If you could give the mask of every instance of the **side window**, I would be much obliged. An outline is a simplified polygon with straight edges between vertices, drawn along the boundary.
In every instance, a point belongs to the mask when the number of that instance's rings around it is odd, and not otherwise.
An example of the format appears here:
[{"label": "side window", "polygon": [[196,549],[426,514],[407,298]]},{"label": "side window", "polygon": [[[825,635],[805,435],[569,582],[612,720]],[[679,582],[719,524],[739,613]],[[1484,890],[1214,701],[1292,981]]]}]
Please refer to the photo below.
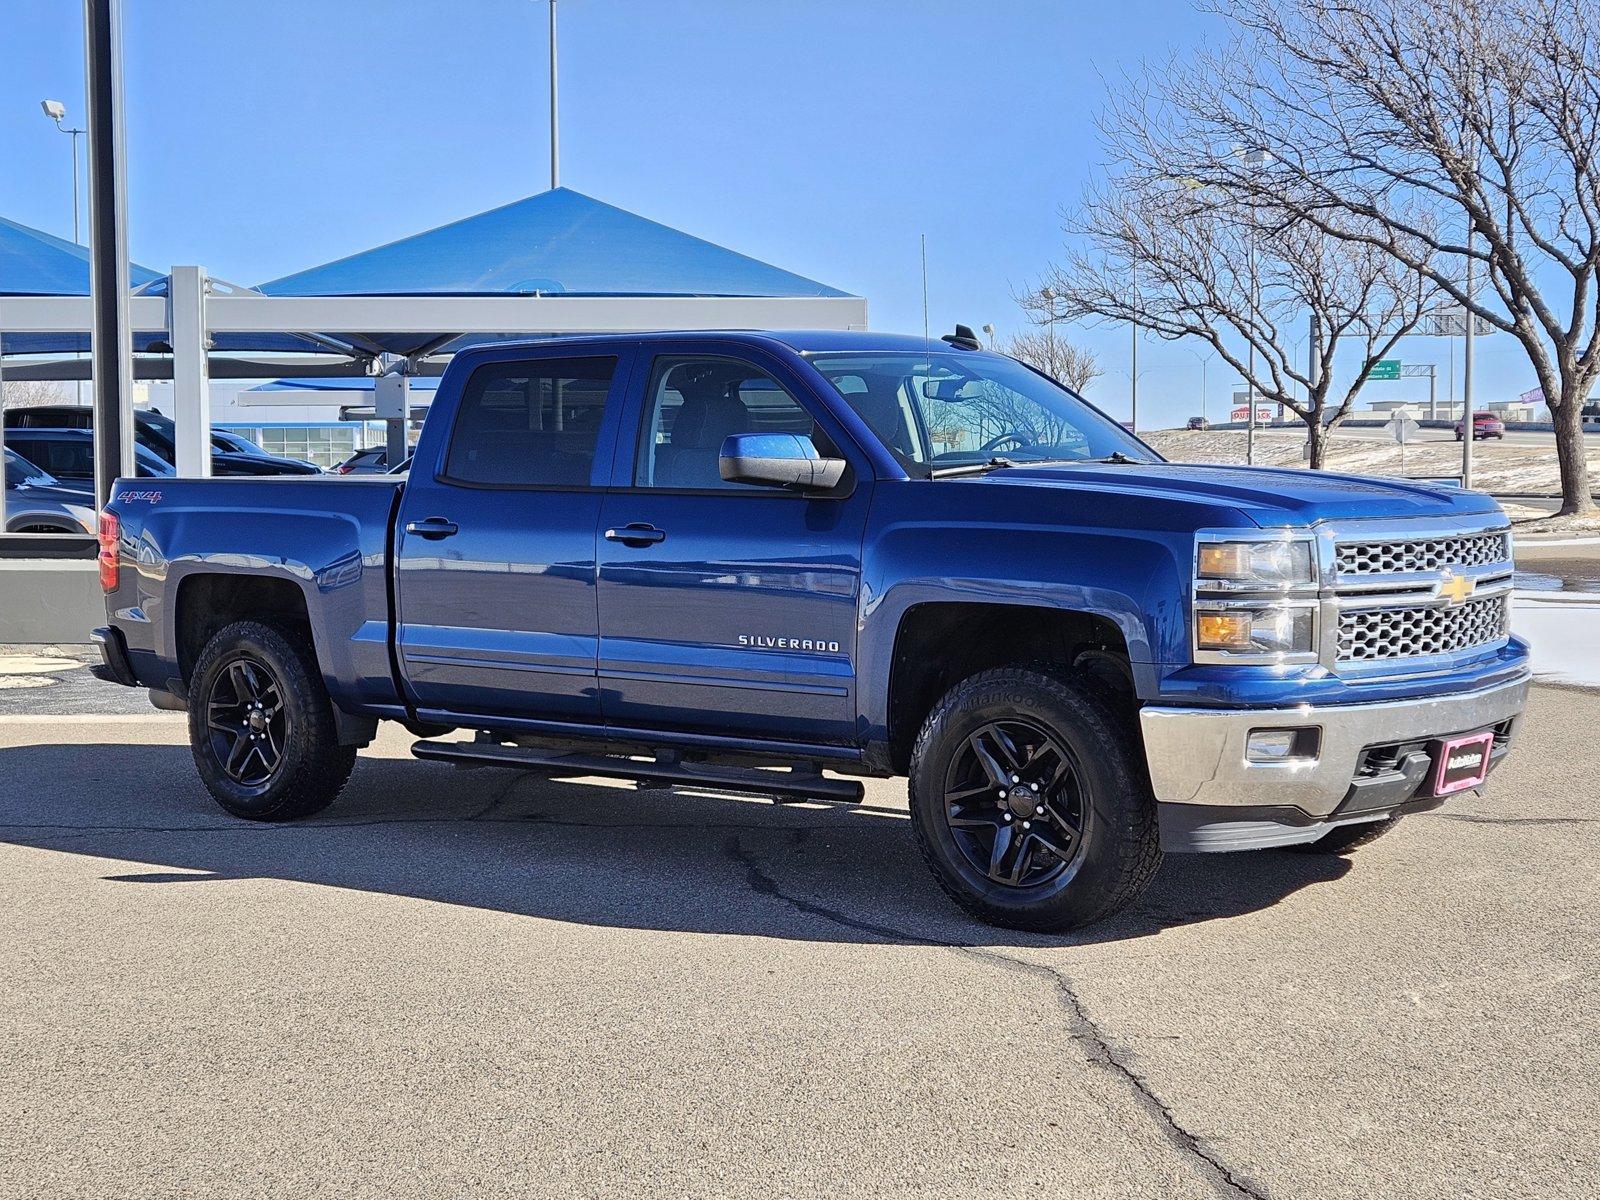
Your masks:
[{"label": "side window", "polygon": [[24,439],[19,441],[14,448],[31,462],[59,478],[91,478],[93,474],[92,442],[87,439],[77,440]]},{"label": "side window", "polygon": [[662,357],[655,361],[634,473],[634,486],[694,490],[728,488],[749,490],[751,485],[728,483],[720,477],[718,462],[723,442],[728,435],[753,432],[788,432],[810,436],[814,430],[812,417],[789,393],[757,367],[730,359],[706,357]]},{"label": "side window", "polygon": [[590,483],[596,444],[617,359],[611,357],[573,359],[547,359],[489,364],[476,370],[466,384],[456,416],[444,473],[450,480],[470,484],[507,487],[550,486],[584,487]]}]

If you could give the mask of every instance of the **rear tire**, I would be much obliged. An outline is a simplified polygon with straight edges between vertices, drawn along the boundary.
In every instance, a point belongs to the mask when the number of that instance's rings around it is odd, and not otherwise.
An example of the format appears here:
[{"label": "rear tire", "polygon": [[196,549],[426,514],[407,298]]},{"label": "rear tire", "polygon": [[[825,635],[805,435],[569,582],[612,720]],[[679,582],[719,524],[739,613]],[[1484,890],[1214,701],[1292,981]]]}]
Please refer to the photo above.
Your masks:
[{"label": "rear tire", "polygon": [[1135,737],[1090,686],[1051,665],[986,670],[951,688],[925,721],[913,750],[909,786],[911,821],[921,851],[941,888],[959,905],[989,924],[1032,931],[1064,931],[1092,924],[1127,906],[1145,889],[1161,861],[1155,809]]},{"label": "rear tire", "polygon": [[1337,827],[1313,842],[1296,845],[1290,848],[1301,853],[1336,855],[1347,854],[1376,840],[1394,828],[1402,818],[1396,816],[1381,820]]},{"label": "rear tire", "polygon": [[221,629],[204,648],[194,668],[189,689],[190,746],[202,781],[219,804],[232,815],[256,821],[285,821],[313,815],[329,806],[347,781],[356,757],[355,747],[340,745],[331,701],[319,673],[313,648],[305,635],[254,621],[240,621]]}]

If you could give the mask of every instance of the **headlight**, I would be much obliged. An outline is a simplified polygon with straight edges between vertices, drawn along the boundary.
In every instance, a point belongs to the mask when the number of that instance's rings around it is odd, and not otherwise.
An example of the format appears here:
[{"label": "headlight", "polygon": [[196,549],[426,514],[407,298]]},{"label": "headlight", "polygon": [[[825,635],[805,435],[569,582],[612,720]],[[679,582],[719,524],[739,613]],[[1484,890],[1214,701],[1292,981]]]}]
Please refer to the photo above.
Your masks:
[{"label": "headlight", "polygon": [[1316,565],[1311,538],[1301,535],[1248,538],[1201,532],[1195,546],[1192,617],[1194,662],[1206,663],[1269,664],[1317,662],[1318,610]]},{"label": "headlight", "polygon": [[1310,542],[1303,540],[1280,540],[1266,541],[1203,541],[1197,544],[1196,575],[1206,590],[1230,591],[1247,590],[1281,590],[1308,586],[1314,582]]}]

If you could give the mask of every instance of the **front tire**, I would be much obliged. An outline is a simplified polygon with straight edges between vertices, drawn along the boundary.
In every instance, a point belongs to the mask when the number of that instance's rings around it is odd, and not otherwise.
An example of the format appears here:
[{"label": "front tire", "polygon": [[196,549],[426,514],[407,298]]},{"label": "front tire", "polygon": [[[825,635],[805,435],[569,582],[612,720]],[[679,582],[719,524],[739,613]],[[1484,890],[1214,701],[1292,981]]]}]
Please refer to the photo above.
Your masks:
[{"label": "front tire", "polygon": [[221,629],[204,648],[194,668],[189,691],[190,746],[202,781],[219,804],[232,815],[256,821],[284,821],[309,816],[326,808],[342,789],[354,766],[356,749],[339,743],[332,703],[318,671],[313,647],[305,636],[255,621],[240,621]]},{"label": "front tire", "polygon": [[1140,759],[1136,737],[1087,685],[1052,666],[998,668],[972,676],[948,692],[925,721],[913,751],[909,787],[911,822],[921,851],[941,888],[962,907],[989,924],[1032,931],[1064,931],[1092,924],[1127,906],[1145,889],[1161,861],[1154,803]]}]

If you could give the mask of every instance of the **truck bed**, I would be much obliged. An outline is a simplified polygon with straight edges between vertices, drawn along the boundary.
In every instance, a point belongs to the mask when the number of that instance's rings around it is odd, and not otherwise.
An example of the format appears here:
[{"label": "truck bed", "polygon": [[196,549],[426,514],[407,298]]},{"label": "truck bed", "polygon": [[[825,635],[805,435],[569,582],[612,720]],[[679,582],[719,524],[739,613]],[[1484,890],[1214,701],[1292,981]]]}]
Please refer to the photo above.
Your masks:
[{"label": "truck bed", "polygon": [[192,619],[209,596],[233,582],[279,580],[278,594],[287,603],[294,599],[284,588],[293,587],[301,600],[328,687],[336,702],[385,704],[396,701],[388,644],[391,617],[388,559],[393,513],[404,482],[396,477],[279,476],[205,479],[119,479],[107,510],[119,519],[123,565],[117,590],[108,600],[125,637],[131,663],[143,680],[179,680],[182,661],[206,622]]}]

